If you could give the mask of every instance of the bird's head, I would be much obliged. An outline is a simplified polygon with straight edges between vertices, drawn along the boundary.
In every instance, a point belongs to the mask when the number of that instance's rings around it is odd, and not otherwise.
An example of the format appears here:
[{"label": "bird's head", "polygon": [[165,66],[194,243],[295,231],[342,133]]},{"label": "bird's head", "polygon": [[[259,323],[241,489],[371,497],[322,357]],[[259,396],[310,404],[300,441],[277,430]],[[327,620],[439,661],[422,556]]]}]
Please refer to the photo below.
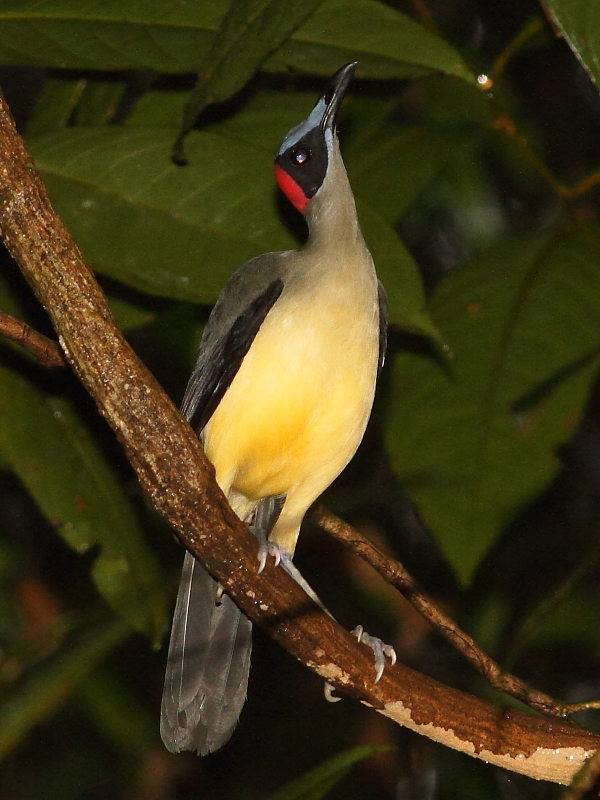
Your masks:
[{"label": "bird's head", "polygon": [[279,186],[298,211],[305,214],[310,203],[321,187],[326,177],[332,157],[336,133],[335,129],[337,114],[356,68],[356,62],[351,62],[336,72],[326,90],[321,96],[308,118],[288,132],[275,158],[275,175]]}]

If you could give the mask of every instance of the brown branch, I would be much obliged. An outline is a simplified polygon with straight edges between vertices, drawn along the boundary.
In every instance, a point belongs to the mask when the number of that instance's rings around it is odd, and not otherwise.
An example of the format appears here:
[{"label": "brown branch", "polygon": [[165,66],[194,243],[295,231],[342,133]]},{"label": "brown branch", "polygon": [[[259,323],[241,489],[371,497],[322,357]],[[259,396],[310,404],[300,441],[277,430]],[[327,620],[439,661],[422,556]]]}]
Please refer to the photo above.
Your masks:
[{"label": "brown branch", "polygon": [[184,544],[222,584],[244,613],[278,640],[291,654],[337,688],[366,703],[405,726],[456,749],[524,774],[558,782],[568,782],[586,757],[600,747],[600,736],[561,722],[550,721],[519,711],[506,712],[400,665],[388,669],[375,686],[372,653],[313,603],[291,577],[270,559],[261,576],[256,570],[256,541],[228,506],[194,433],[123,338],[115,324],[104,297],[77,248],[49,203],[46,190],[16,130],[6,103],[0,98],[0,234],[36,295],[49,314],[67,358],[121,442],[153,507],[173,526]]},{"label": "brown branch", "polygon": [[42,366],[50,368],[55,367],[65,367],[66,363],[57,343],[36,331],[25,323],[16,319],[7,313],[0,311],[0,334],[19,344],[29,351],[38,361]]},{"label": "brown branch", "polygon": [[390,584],[394,586],[433,627],[453,645],[490,684],[496,690],[505,693],[544,714],[563,718],[579,711],[600,707],[599,701],[570,704],[563,703],[535,689],[521,679],[505,671],[475,643],[473,639],[467,634],[420,589],[416,581],[400,562],[387,555],[358,531],[337,517],[322,506],[318,506],[313,513],[313,518],[319,526],[366,561]]}]

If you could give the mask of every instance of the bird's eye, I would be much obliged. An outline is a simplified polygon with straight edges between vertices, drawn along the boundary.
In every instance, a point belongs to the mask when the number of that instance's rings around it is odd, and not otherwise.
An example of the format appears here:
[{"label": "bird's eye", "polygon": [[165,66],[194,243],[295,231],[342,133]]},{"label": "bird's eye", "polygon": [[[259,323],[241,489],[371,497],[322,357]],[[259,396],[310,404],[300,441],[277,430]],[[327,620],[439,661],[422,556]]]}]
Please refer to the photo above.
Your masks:
[{"label": "bird's eye", "polygon": [[295,166],[304,166],[312,160],[312,154],[310,150],[305,146],[299,145],[292,150],[290,154],[290,158],[292,162]]}]

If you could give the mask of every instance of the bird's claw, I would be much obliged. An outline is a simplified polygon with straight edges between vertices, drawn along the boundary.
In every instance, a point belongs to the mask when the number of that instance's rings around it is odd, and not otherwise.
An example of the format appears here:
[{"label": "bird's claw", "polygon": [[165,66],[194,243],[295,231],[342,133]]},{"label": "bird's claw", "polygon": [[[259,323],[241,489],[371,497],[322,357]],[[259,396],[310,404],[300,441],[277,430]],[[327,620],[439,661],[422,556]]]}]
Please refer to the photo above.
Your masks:
[{"label": "bird's claw", "polygon": [[260,542],[258,550],[258,556],[259,566],[257,574],[261,574],[265,568],[267,559],[270,554],[275,558],[275,566],[277,567],[281,562],[281,552],[278,545],[272,542],[266,541],[264,542]]},{"label": "bird's claw", "polygon": [[221,583],[218,583],[216,588],[215,599],[215,604],[216,606],[220,606],[222,604],[222,600],[224,592],[224,589]]},{"label": "bird's claw", "polygon": [[339,702],[342,698],[334,695],[335,687],[326,681],[324,684],[324,695],[327,702],[334,703]]},{"label": "bird's claw", "polygon": [[392,666],[396,663],[397,657],[394,648],[390,645],[383,643],[382,640],[365,632],[362,626],[359,625],[351,632],[357,639],[359,643],[363,643],[372,649],[374,654],[375,669],[376,675],[374,683],[378,683],[383,674],[386,664],[386,657],[389,658]]}]

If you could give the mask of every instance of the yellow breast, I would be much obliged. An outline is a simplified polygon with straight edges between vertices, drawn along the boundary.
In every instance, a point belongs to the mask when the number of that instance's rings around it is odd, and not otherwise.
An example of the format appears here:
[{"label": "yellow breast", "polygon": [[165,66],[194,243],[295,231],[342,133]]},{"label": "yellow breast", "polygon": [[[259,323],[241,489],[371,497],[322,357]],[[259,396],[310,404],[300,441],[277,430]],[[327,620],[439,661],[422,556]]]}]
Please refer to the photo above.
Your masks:
[{"label": "yellow breast", "polygon": [[233,381],[206,428],[203,437],[207,455],[215,467],[218,481],[225,493],[233,491],[253,501],[269,495],[289,494],[293,487],[309,480],[310,503],[328,486],[353,455],[362,437],[373,401],[378,353],[378,325],[377,310],[372,298],[365,298],[364,303],[349,302],[348,296],[332,287],[330,292],[321,291],[316,299],[295,292],[289,300],[283,295],[268,315]]}]

